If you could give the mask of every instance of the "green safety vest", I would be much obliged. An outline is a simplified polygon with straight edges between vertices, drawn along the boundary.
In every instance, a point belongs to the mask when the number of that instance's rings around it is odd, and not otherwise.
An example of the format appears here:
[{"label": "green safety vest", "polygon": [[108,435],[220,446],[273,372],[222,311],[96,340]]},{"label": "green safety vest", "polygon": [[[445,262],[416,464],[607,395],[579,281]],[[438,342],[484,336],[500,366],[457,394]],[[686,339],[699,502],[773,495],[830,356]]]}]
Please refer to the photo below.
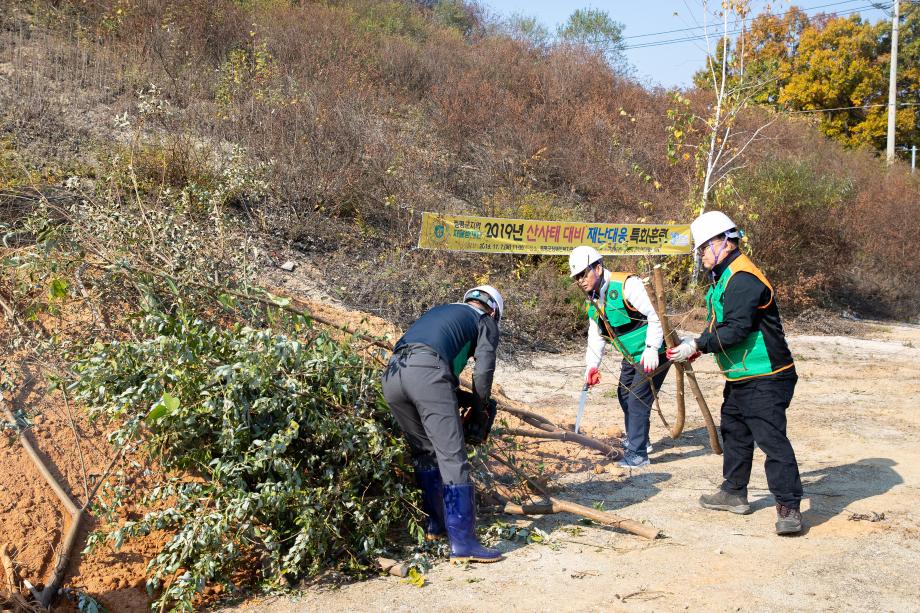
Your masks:
[{"label": "green safety vest", "polygon": [[[791,363],[780,368],[774,368],[771,362],[762,332],[757,330],[752,332],[740,343],[713,354],[720,369],[728,380],[735,381],[772,374],[791,367]],[[746,255],[741,254],[727,266],[714,285],[708,289],[706,296],[709,332],[716,335],[715,327],[724,320],[724,294],[733,275],[739,272],[751,273],[770,289],[770,298],[766,304],[756,307],[760,309],[766,309],[773,303],[774,289],[765,276],[750,260]]]},{"label": "green safety vest", "polygon": [[[623,290],[626,280],[633,274],[619,272],[611,273],[605,294],[598,302],[601,306],[601,314],[592,301],[586,301],[587,315],[596,322],[602,335],[608,339],[620,353],[631,358],[634,363],[638,363],[646,346],[645,341],[648,324],[645,316],[624,299]],[[606,316],[607,326],[603,321],[602,316]],[[613,335],[608,329],[608,325],[612,329]]]}]

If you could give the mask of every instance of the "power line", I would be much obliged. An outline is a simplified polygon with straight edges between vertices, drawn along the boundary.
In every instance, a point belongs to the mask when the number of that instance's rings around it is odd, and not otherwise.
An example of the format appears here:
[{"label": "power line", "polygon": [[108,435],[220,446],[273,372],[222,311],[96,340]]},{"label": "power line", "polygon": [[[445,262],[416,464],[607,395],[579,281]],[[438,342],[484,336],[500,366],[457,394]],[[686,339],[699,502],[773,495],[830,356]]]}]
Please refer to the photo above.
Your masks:
[{"label": "power line", "polygon": [[[687,37],[663,40],[624,46],[624,50],[655,47],[694,41],[705,40],[708,35],[704,33]],[[870,4],[853,8],[846,12],[835,12],[830,14],[838,16],[848,16],[859,12],[864,9],[873,8]],[[745,30],[742,29],[735,29],[725,32],[714,32],[720,36],[734,35],[739,34]]]},{"label": "power line", "polygon": [[[809,109],[782,111],[786,114],[803,114],[808,113],[831,112],[845,110],[867,109],[881,107],[888,107],[889,103],[877,103],[868,105],[839,107],[820,109]],[[916,106],[920,106],[920,103],[914,102],[899,102],[895,106],[903,107]]]},{"label": "power line", "polygon": [[[710,26],[696,26],[657,32],[625,36],[622,37],[623,40],[649,37],[688,31],[699,30],[711,27],[717,29],[717,23]],[[843,0],[843,1],[799,9],[803,12],[812,11],[818,9],[856,2],[866,1],[864,0]],[[793,10],[791,9],[783,13],[762,13],[758,15],[785,16]],[[873,7],[877,8],[873,3]]]},{"label": "power line", "polygon": [[[680,38],[676,38],[624,46],[622,50],[627,50],[656,47],[695,41],[705,40],[709,34],[704,33]],[[845,12],[834,12],[830,14],[840,16],[851,15],[865,9],[874,8],[872,5],[865,5],[853,8]],[[719,36],[723,36],[739,34],[744,30],[740,29],[735,29],[724,32],[716,32]]]}]

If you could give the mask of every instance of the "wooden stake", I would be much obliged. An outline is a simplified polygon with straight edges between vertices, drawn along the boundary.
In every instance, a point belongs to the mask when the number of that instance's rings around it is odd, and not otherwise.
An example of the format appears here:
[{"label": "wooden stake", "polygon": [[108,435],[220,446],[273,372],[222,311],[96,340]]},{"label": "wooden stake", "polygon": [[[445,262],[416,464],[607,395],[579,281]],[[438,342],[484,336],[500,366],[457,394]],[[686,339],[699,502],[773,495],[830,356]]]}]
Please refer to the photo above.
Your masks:
[{"label": "wooden stake", "polygon": [[[25,450],[50,487],[55,493],[71,517],[71,523],[62,546],[58,553],[57,561],[50,581],[43,590],[34,592],[39,603],[43,608],[48,608],[56,597],[70,556],[76,544],[80,525],[84,514],[83,509],[78,508],[57,480],[29,440],[23,428],[17,428],[19,432],[19,439]],[[14,424],[18,423],[15,417],[6,405],[4,399],[0,395],[0,408],[2,413],[7,420]]]},{"label": "wooden stake", "polygon": [[[670,349],[680,342],[676,334],[672,329],[666,311],[666,302],[664,288],[663,274],[660,265],[656,265],[653,270],[654,297],[659,318],[663,329],[666,346]],[[674,425],[670,430],[671,437],[675,439],[679,438],[684,428],[685,420],[684,371],[681,364],[676,364],[676,385],[677,417]]]},{"label": "wooden stake", "polygon": [[504,428],[502,431],[507,434],[531,438],[554,440],[559,440],[565,442],[574,442],[598,451],[612,459],[620,459],[623,455],[622,449],[607,444],[583,435],[568,431],[556,432],[549,432],[535,431],[512,428]]},{"label": "wooden stake", "polygon": [[[690,383],[691,390],[697,402],[703,416],[709,437],[710,446],[713,453],[721,455],[722,451],[715,425],[708,406],[699,386],[692,365],[688,362],[683,363],[675,363],[676,367],[685,374]],[[657,270],[653,272],[656,285],[660,283],[661,287],[662,297],[664,295],[663,284],[663,277],[660,268],[656,267]],[[656,296],[658,291],[656,287]],[[663,311],[660,317],[663,317]]]},{"label": "wooden stake", "polygon": [[[505,395],[502,387],[494,383],[491,396],[496,402],[499,409],[505,411],[541,431],[537,432],[519,429],[508,429],[509,433],[519,436],[537,438],[560,440],[564,442],[571,442],[598,451],[615,459],[621,457],[622,451],[598,439],[586,436],[561,427],[555,424],[536,412],[527,404],[510,398]],[[472,381],[468,375],[463,375],[461,379],[461,385],[472,391]]]}]

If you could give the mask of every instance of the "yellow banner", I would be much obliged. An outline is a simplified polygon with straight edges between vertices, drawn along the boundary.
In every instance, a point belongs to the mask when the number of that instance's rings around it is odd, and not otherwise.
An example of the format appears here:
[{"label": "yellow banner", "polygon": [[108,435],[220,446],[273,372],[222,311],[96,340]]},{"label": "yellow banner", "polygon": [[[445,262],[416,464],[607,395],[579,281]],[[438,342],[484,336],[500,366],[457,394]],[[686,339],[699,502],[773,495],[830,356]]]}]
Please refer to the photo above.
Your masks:
[{"label": "yellow banner", "polygon": [[690,225],[584,223],[509,219],[446,215],[424,212],[418,247],[426,249],[476,252],[565,255],[578,245],[594,246],[602,255],[670,255],[691,253]]}]

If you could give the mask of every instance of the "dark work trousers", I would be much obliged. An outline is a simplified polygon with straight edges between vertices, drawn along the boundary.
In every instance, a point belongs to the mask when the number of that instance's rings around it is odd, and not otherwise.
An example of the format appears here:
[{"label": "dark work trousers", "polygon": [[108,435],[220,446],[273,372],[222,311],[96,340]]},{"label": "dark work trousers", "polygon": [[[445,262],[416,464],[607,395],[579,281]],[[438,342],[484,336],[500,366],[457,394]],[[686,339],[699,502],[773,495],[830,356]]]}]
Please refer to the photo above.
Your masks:
[{"label": "dark work trousers", "polygon": [[[619,403],[624,413],[625,430],[628,435],[627,449],[643,457],[647,457],[646,448],[648,444],[650,412],[654,402],[653,394],[643,371],[638,362],[635,367],[624,359],[621,364],[621,370],[617,392]],[[664,380],[670,367],[669,365],[656,374],[652,379],[656,393]],[[660,354],[661,364],[666,362],[665,355]]]},{"label": "dark work trousers", "polygon": [[803,492],[797,463],[794,451],[786,433],[786,411],[792,399],[798,376],[794,373],[757,378],[735,383],[727,382],[724,389],[724,400],[721,411],[721,431],[723,439],[723,471],[724,481],[720,489],[732,494],[746,496],[750,477],[755,443],[766,454],[765,469],[768,486],[776,501],[787,507],[799,509]]},{"label": "dark work trousers", "polygon": [[470,482],[469,476],[470,470],[455,390],[456,380],[447,364],[430,349],[414,349],[394,354],[384,372],[382,380],[382,392],[395,418],[407,437],[414,462],[417,468],[438,467],[444,484],[466,484]]}]

